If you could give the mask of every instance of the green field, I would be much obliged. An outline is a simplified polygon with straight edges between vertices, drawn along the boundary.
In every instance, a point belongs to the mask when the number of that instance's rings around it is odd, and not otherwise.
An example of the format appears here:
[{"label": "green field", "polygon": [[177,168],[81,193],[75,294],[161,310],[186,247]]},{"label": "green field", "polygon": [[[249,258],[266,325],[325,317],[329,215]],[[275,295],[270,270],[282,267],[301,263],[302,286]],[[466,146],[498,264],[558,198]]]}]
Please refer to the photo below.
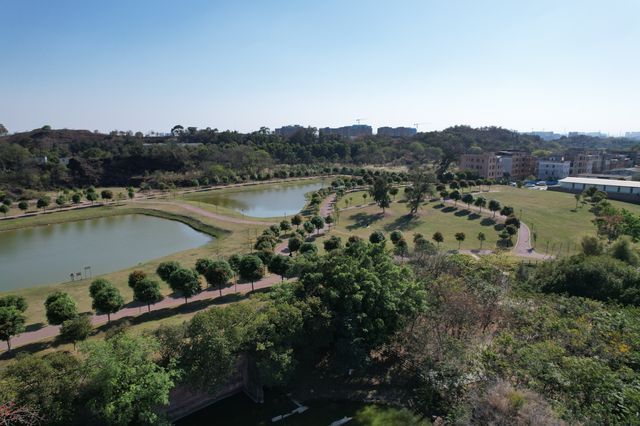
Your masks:
[{"label": "green field", "polygon": [[[545,252],[548,244],[549,251],[556,255],[561,247],[561,254],[574,253],[579,251],[579,244],[584,235],[595,235],[596,229],[592,221],[594,217],[593,213],[589,211],[589,205],[580,205],[576,211],[576,201],[573,194],[553,191],[544,191],[504,186],[492,186],[491,191],[483,193],[484,198],[498,200],[503,205],[509,205],[514,207],[516,215],[537,234],[536,251]],[[640,215],[640,205],[615,201],[610,202],[618,208],[623,208]]]},{"label": "green field", "polygon": [[[458,243],[455,239],[455,234],[459,232],[465,233],[466,239],[461,245],[461,249],[475,250],[480,248],[480,244],[477,238],[478,232],[483,232],[487,239],[483,244],[483,249],[494,249],[497,241],[497,233],[494,229],[494,222],[488,218],[468,212],[461,203],[457,208],[450,206],[442,207],[439,202],[426,203],[419,211],[417,217],[408,216],[409,210],[399,194],[384,215],[379,207],[371,204],[371,198],[367,196],[365,205],[365,200],[362,196],[365,191],[358,191],[346,195],[338,204],[341,209],[339,221],[334,232],[344,238],[352,234],[366,239],[373,231],[380,230],[387,234],[395,230],[399,230],[403,232],[411,248],[413,234],[421,233],[429,240],[436,231],[442,232],[445,241],[440,246],[445,249],[458,249]],[[351,207],[346,209],[347,205]]]}]

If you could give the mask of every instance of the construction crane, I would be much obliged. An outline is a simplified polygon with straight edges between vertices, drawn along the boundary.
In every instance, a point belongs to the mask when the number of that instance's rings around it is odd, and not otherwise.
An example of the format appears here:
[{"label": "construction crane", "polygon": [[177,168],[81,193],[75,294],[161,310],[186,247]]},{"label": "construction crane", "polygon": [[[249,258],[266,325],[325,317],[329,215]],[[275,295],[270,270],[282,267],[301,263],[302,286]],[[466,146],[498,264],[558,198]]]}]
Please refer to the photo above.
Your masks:
[{"label": "construction crane", "polygon": [[417,130],[418,130],[420,125],[432,124],[429,122],[416,122],[418,123],[413,123],[413,125],[416,129]]},{"label": "construction crane", "polygon": [[366,120],[366,118],[358,118],[354,121],[356,121],[359,126],[363,120]]}]

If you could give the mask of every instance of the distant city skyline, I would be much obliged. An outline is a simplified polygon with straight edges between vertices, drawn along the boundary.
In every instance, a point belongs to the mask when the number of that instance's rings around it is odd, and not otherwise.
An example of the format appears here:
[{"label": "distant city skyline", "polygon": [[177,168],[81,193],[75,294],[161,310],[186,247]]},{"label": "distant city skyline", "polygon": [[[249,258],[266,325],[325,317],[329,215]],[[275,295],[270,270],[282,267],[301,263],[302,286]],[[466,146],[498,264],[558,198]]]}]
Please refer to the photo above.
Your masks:
[{"label": "distant city skyline", "polygon": [[0,28],[0,120],[11,132],[29,130],[47,124],[57,128],[167,132],[174,124],[248,132],[264,126],[272,129],[288,124],[339,127],[355,124],[357,119],[373,127],[411,127],[420,122],[419,130],[438,130],[455,125],[496,126],[521,131],[602,132],[617,136],[640,130],[636,103],[640,96],[640,57],[638,53],[640,2],[629,0],[584,0],[517,2],[502,0],[444,2],[433,0],[295,2],[290,0],[275,0],[271,2],[189,0],[179,3],[163,0],[91,2],[76,0],[13,2],[0,0],[3,22]]}]

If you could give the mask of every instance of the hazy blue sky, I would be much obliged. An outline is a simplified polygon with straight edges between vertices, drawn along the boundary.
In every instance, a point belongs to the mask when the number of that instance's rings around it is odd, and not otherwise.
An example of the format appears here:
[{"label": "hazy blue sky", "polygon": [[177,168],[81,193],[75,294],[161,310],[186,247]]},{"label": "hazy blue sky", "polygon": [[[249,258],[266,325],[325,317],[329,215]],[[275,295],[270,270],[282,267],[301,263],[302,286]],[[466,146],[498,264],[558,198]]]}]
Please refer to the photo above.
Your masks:
[{"label": "hazy blue sky", "polygon": [[42,126],[112,130],[168,131],[174,123],[245,131],[294,123],[317,126],[352,124],[357,117],[374,126],[424,124],[421,129],[440,129],[454,124],[495,125],[521,130],[542,129],[620,132],[640,129],[640,0],[456,0],[372,1],[338,0],[307,1],[123,0],[96,1],[78,0],[0,0],[0,119],[12,132]]}]

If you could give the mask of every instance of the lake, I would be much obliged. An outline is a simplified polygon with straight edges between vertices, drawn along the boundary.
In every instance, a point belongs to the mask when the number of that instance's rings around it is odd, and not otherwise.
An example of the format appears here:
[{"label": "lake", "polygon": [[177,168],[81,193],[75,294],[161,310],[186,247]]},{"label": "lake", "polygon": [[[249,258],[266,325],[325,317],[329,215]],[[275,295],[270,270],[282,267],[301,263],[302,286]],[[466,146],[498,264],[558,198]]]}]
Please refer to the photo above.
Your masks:
[{"label": "lake", "polygon": [[89,273],[94,276],[134,266],[140,263],[181,251],[201,246],[209,242],[212,238],[180,222],[143,215],[134,214],[93,219],[0,232],[0,292],[46,284],[70,281],[70,273],[80,272],[88,277]]},{"label": "lake", "polygon": [[308,182],[300,182],[271,185],[258,185],[250,187],[243,187],[236,190],[214,191],[190,195],[186,198],[194,200],[229,208],[248,216],[262,218],[278,217],[294,215],[302,210],[306,203],[305,194],[309,192],[316,191],[323,187],[322,182],[318,181]]}]

